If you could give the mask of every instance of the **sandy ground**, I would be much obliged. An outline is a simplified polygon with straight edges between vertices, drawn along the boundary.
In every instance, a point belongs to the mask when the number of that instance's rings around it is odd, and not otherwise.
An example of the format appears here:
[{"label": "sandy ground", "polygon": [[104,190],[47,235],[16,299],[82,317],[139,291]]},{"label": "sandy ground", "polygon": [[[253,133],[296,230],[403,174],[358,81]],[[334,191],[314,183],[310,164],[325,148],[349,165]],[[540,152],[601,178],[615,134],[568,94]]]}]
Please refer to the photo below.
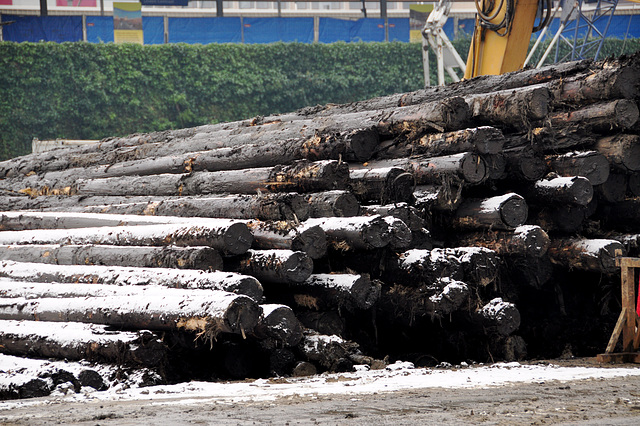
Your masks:
[{"label": "sandy ground", "polygon": [[[488,388],[432,388],[375,392],[355,395],[341,394],[322,394],[288,395],[274,400],[241,402],[190,396],[145,400],[93,400],[72,402],[62,397],[30,400],[25,404],[14,404],[8,409],[0,407],[0,425],[78,424],[90,425],[263,424],[397,425],[434,424],[452,425],[469,424],[505,425],[524,424],[640,425],[640,375],[621,377],[560,381],[554,380],[502,385]],[[568,362],[553,362],[561,366],[602,366],[591,360],[575,360]],[[350,378],[338,375],[332,380],[341,381],[348,387]]]}]

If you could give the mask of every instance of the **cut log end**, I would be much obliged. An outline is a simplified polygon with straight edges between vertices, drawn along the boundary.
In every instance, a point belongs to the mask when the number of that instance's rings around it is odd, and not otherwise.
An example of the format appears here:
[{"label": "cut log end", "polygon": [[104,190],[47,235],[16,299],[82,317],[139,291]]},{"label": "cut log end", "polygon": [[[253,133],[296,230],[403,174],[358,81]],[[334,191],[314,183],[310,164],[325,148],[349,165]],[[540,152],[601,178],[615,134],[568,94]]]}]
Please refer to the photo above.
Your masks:
[{"label": "cut log end", "polygon": [[225,231],[224,236],[225,251],[231,254],[241,254],[246,252],[250,248],[253,241],[253,235],[246,225],[242,223],[234,223]]},{"label": "cut log end", "polygon": [[463,158],[462,162],[461,171],[465,181],[471,183],[479,183],[483,181],[487,178],[488,174],[487,166],[484,160],[479,156],[475,154],[471,154]]},{"label": "cut log end", "polygon": [[615,106],[615,114],[617,118],[617,122],[620,127],[625,128],[630,128],[637,122],[640,115],[639,110],[637,105],[634,101],[625,99],[617,102]]},{"label": "cut log end", "polygon": [[379,142],[378,132],[373,129],[361,129],[353,133],[350,138],[349,148],[350,148],[346,159],[350,161],[364,162],[370,159]]},{"label": "cut log end", "polygon": [[313,226],[299,233],[293,240],[291,249],[295,251],[300,251],[304,252],[312,259],[318,259],[324,256],[327,251],[327,239],[324,230],[319,226]]},{"label": "cut log end", "polygon": [[291,282],[303,282],[310,276],[313,270],[313,260],[306,253],[297,251],[287,258],[283,265],[283,270],[284,268],[286,278]]},{"label": "cut log end", "polygon": [[500,207],[500,214],[505,225],[515,228],[525,223],[528,215],[528,209],[525,199],[519,196],[515,195],[514,196],[505,201]]}]

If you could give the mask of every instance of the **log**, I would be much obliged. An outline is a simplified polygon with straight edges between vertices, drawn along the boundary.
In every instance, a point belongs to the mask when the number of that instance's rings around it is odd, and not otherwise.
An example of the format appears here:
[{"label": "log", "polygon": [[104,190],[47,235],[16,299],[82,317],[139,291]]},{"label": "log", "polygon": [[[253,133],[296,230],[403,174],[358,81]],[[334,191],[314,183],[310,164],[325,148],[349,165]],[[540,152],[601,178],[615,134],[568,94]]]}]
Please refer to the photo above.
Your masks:
[{"label": "log", "polygon": [[462,186],[446,182],[441,185],[418,185],[414,191],[414,199],[413,203],[417,208],[429,211],[435,210],[442,211],[453,211],[457,209],[462,201]]},{"label": "log", "polygon": [[566,177],[558,177],[555,175],[550,175],[543,179],[538,181],[533,185],[527,188],[524,193],[526,198],[537,202],[548,203],[556,203],[561,204],[565,203],[579,205],[586,205],[592,200],[594,192],[593,184],[585,177],[580,176]]},{"label": "log", "polygon": [[609,162],[605,156],[595,151],[581,151],[558,155],[549,155],[545,157],[547,163],[549,168],[561,176],[585,176],[594,186],[605,183],[610,173],[610,167]]},{"label": "log", "polygon": [[474,120],[482,123],[520,130],[526,130],[531,127],[530,122],[545,119],[548,113],[551,96],[549,89],[540,85],[531,86],[468,96],[465,99],[469,105]]},{"label": "log", "polygon": [[388,224],[391,236],[389,247],[395,250],[400,250],[409,248],[412,244],[413,238],[413,234],[410,228],[401,219],[390,216],[384,216],[383,218]]},{"label": "log", "polygon": [[305,223],[306,226],[319,226],[325,233],[329,242],[337,249],[346,250],[365,250],[383,247],[389,244],[391,240],[391,230],[388,223],[381,216],[366,216],[368,217],[328,218],[310,218]]},{"label": "log", "polygon": [[325,335],[335,335],[339,337],[344,338],[346,334],[346,326],[345,321],[337,310],[320,311],[308,310],[301,310],[296,313],[297,317],[304,326],[304,327]]},{"label": "log", "polygon": [[471,184],[477,184],[482,182],[488,177],[488,173],[486,164],[480,156],[470,153],[462,153],[447,156],[433,157],[416,156],[408,158],[394,159],[371,161],[367,163],[367,167],[371,168],[400,167],[413,174],[417,185],[432,184],[440,184],[447,179],[451,179],[455,182],[465,182]]},{"label": "log", "polygon": [[503,301],[500,297],[491,300],[481,308],[477,312],[479,316],[487,334],[491,335],[496,334],[500,336],[507,336],[513,333],[519,328],[521,321],[521,315],[515,304]]},{"label": "log", "polygon": [[443,133],[426,134],[419,139],[414,139],[401,143],[394,141],[390,143],[381,143],[374,158],[378,159],[399,158],[417,155],[422,155],[431,157],[468,152],[483,154],[496,154],[501,152],[505,137],[499,129],[489,126],[482,126]]},{"label": "log", "polygon": [[396,204],[378,205],[372,205],[362,206],[363,215],[379,215],[384,217],[389,216],[399,219],[407,225],[411,231],[418,231],[428,226],[427,223],[416,208],[405,203],[394,203]]},{"label": "log", "polygon": [[39,265],[36,269],[32,263],[8,261],[0,261],[0,277],[8,278],[19,281],[46,283],[73,283],[100,284],[118,286],[154,286],[174,288],[216,290],[239,294],[243,294],[258,300],[262,298],[263,290],[259,281],[252,277],[230,272],[212,272],[179,270],[159,268],[142,268],[93,265]]},{"label": "log", "polygon": [[489,249],[481,247],[454,247],[456,248],[445,249],[456,256],[462,268],[463,274],[463,280],[465,283],[481,287],[485,287],[495,281],[498,277],[500,266],[497,253]]},{"label": "log", "polygon": [[582,229],[583,224],[587,216],[588,206],[570,205],[559,205],[555,206],[547,206],[540,209],[534,209],[530,217],[530,222],[539,226],[548,232],[556,231],[564,233],[575,233]]},{"label": "log", "polygon": [[609,132],[613,129],[619,129],[619,130],[631,128],[638,121],[639,113],[638,106],[634,101],[626,99],[618,99],[616,100],[599,103],[572,110],[567,112],[556,112],[549,114],[549,121],[552,126],[558,128],[574,125],[590,129],[597,132]]},{"label": "log", "polygon": [[637,224],[640,219],[640,198],[627,198],[624,201],[609,205],[601,206],[598,217],[607,228],[627,232],[634,232],[637,228]]},{"label": "log", "polygon": [[208,219],[206,225],[178,224],[166,224],[135,226],[122,226],[87,228],[69,230],[61,229],[17,231],[6,231],[0,233],[0,244],[9,245],[38,244],[69,244],[82,245],[89,244],[131,246],[164,246],[173,245],[182,247],[187,246],[208,246],[226,254],[242,254],[250,248],[253,238],[247,224],[236,221],[223,219],[216,220]]},{"label": "log", "polygon": [[528,215],[528,209],[527,204],[524,198],[514,193],[508,193],[503,195],[492,197],[485,199],[470,199],[463,201],[456,211],[456,214],[453,222],[454,226],[461,228],[512,230],[525,223]]},{"label": "log", "polygon": [[[152,195],[156,196],[177,195],[194,195],[224,193],[234,193],[253,194],[257,192],[312,192],[345,188],[348,180],[348,164],[335,161],[322,161],[313,163],[301,161],[288,166],[283,166],[214,172],[196,172],[189,174],[167,174],[137,177],[124,177],[97,179],[76,179],[75,193],[83,195]],[[43,189],[38,189],[37,194],[41,193]]]},{"label": "log", "polygon": [[455,243],[462,246],[479,247],[483,247],[491,250],[501,256],[518,256],[534,258],[539,258],[545,255],[548,249],[550,242],[549,237],[542,227],[532,225],[523,225],[516,227],[513,231],[499,232],[493,231],[480,233],[468,234],[457,237]]},{"label": "log", "polygon": [[524,285],[536,290],[543,290],[552,279],[554,275],[553,265],[548,256],[533,257],[525,256],[518,256],[514,257],[510,257],[508,264],[509,264],[510,279],[512,283],[517,283],[520,290]]},{"label": "log", "polygon": [[165,197],[161,198],[157,197],[148,201],[121,202],[117,203],[111,202],[111,197],[105,197],[102,204],[90,205],[76,209],[84,212],[168,216],[240,219],[277,220],[306,220],[310,213],[310,208],[301,195],[296,193],[265,193],[258,195],[244,195],[240,194],[211,197],[181,197],[175,198]]},{"label": "log", "polygon": [[297,348],[303,358],[317,365],[323,370],[331,372],[345,372],[353,370],[353,363],[350,359],[352,355],[360,355],[359,346],[357,343],[346,340],[334,335],[330,336],[320,334],[311,330],[306,330],[300,343]]},{"label": "log", "polygon": [[558,239],[552,240],[547,254],[553,263],[571,269],[598,272],[605,274],[614,274],[620,272],[615,261],[616,257],[625,255],[624,247],[618,241],[609,239]]},{"label": "log", "polygon": [[273,304],[261,304],[263,314],[260,319],[253,332],[254,336],[259,339],[262,347],[266,349],[274,349],[278,347],[292,347],[297,345],[303,337],[303,327],[291,308],[285,305]]},{"label": "log", "polygon": [[318,259],[324,256],[327,250],[327,236],[323,229],[319,226],[305,224],[301,225],[288,221],[269,222],[257,221],[254,220],[247,223],[248,227],[250,228],[254,238],[252,247],[256,249],[284,249],[304,252],[312,259]]},{"label": "log", "polygon": [[[91,284],[78,288],[79,284],[58,284],[51,286],[42,283],[29,285],[34,289],[46,287],[46,298],[41,290],[36,299],[21,297],[11,297],[16,291],[16,283],[0,284],[3,297],[0,300],[0,319],[17,320],[33,320],[59,322],[78,322],[108,325],[132,329],[167,330],[182,330],[201,334],[206,341],[215,339],[220,333],[245,334],[251,332],[257,323],[261,312],[259,305],[251,297],[213,290],[196,290],[178,289],[150,286],[121,287]],[[91,296],[103,292],[109,296]],[[81,296],[71,296],[79,292]]]},{"label": "log", "polygon": [[83,245],[43,245],[30,244],[26,245],[0,245],[0,260],[65,265],[104,265],[130,267],[186,269],[223,270],[223,259],[216,250],[209,247],[179,247],[171,246],[161,247],[139,246]]},{"label": "log", "polygon": [[169,349],[158,337],[147,331],[115,331],[101,325],[65,322],[22,321],[0,320],[0,352],[8,355],[63,359],[68,360],[111,363],[121,365],[165,369]]},{"label": "log", "polygon": [[383,279],[389,283],[397,283],[410,286],[418,286],[435,282],[442,277],[449,277],[455,280],[459,280],[463,279],[464,274],[462,266],[458,255],[454,252],[443,249],[436,248],[431,250],[417,249],[408,250],[395,256],[389,257],[387,266],[384,272]]},{"label": "log", "polygon": [[613,168],[621,172],[632,172],[640,170],[640,135],[617,134],[616,135],[599,138],[594,148],[601,154],[605,156]]},{"label": "log", "polygon": [[628,184],[628,179],[627,175],[619,173],[610,173],[607,181],[602,184],[595,187],[594,191],[599,201],[606,203],[616,203],[624,201],[627,192]]},{"label": "log", "polygon": [[299,220],[305,220],[309,217],[335,217],[333,216],[343,217],[358,216],[360,209],[360,205],[357,199],[351,192],[342,190],[335,190],[316,193],[304,194],[309,207],[309,215],[303,219],[300,216]]},{"label": "log", "polygon": [[407,202],[412,195],[415,185],[415,181],[413,175],[404,171],[404,169],[396,167],[390,167],[386,168],[349,170],[350,179],[349,188],[360,202],[372,202],[384,204],[396,202]]},{"label": "log", "polygon": [[531,149],[527,147],[522,148],[514,148],[504,151],[504,157],[506,161],[506,172],[508,177],[519,180],[532,181],[536,181],[542,178],[547,173],[547,166],[543,160]]},{"label": "log", "polygon": [[333,274],[313,274],[305,281],[301,283],[293,283],[288,286],[287,297],[292,297],[296,306],[307,309],[319,311],[345,308],[348,309],[360,309],[364,310],[372,308],[378,301],[381,289],[381,283],[377,280],[371,280],[368,274]]},{"label": "log", "polygon": [[247,275],[257,278],[261,283],[292,283],[303,282],[311,275],[313,268],[313,261],[307,254],[301,251],[297,251],[278,249],[272,250],[250,250],[245,254],[225,259],[226,270],[232,271],[240,274]]},{"label": "log", "polygon": [[501,154],[486,154],[482,156],[487,166],[488,179],[493,180],[500,180],[506,177],[507,164],[507,160],[504,155],[505,154],[499,153]]}]

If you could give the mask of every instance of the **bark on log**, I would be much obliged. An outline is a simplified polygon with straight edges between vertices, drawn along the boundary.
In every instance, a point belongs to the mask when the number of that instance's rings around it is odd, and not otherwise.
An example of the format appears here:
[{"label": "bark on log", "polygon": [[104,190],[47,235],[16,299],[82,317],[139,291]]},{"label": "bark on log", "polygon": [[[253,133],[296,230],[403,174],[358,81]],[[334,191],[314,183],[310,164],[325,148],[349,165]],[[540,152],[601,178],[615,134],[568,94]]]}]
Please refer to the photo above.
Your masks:
[{"label": "bark on log", "polygon": [[495,334],[502,336],[507,336],[513,333],[519,328],[521,321],[521,315],[515,304],[503,301],[500,297],[493,299],[477,311],[488,335]]},{"label": "bark on log", "polygon": [[575,152],[559,155],[550,155],[545,158],[550,169],[562,176],[585,176],[594,186],[605,183],[610,173],[610,167],[609,162],[605,156],[595,151],[582,151],[580,152]]},{"label": "bark on log", "polygon": [[501,152],[505,137],[499,129],[488,126],[471,128],[444,133],[427,134],[420,138],[401,143],[393,142],[388,144],[381,143],[374,158],[378,159],[399,158],[417,155],[422,155],[432,157],[467,152],[472,152],[480,154],[496,154]]},{"label": "bark on log", "polygon": [[559,239],[557,240],[552,240],[548,252],[549,257],[553,263],[571,269],[598,272],[606,274],[616,274],[619,270],[615,263],[615,258],[626,254],[624,248],[618,241],[609,239]]},{"label": "bark on log", "polygon": [[366,217],[332,218],[311,218],[305,222],[305,226],[319,226],[326,234],[327,238],[335,248],[344,250],[357,249],[364,250],[383,247],[389,244],[391,240],[391,230],[388,223],[381,216],[370,216]]},{"label": "bark on log", "polygon": [[307,223],[301,225],[297,225],[293,222],[288,222],[284,221],[274,222],[250,221],[247,224],[253,234],[254,239],[252,247],[256,249],[285,249],[304,252],[312,259],[318,259],[324,256],[327,250],[327,236],[323,229],[319,226],[307,225]]},{"label": "bark on log", "polygon": [[304,326],[306,328],[311,329],[321,334],[328,335],[335,335],[339,337],[344,338],[346,334],[346,328],[345,321],[337,310],[320,311],[306,310],[301,310],[296,313],[297,317]]},{"label": "bark on log", "polygon": [[507,161],[503,153],[498,154],[486,154],[482,156],[487,166],[488,179],[493,180],[500,180],[506,177]]},{"label": "bark on log", "polygon": [[360,354],[359,347],[357,343],[345,340],[337,336],[330,336],[307,330],[297,348],[304,358],[316,364],[324,370],[331,372],[341,372],[352,371],[354,363],[350,360],[351,356]]},{"label": "bark on log", "polygon": [[263,289],[259,281],[250,276],[227,272],[213,272],[180,270],[157,268],[142,268],[93,265],[39,265],[36,269],[32,263],[8,261],[0,261],[0,277],[8,278],[19,281],[46,283],[73,283],[100,284],[118,286],[152,286],[189,289],[206,289],[223,291],[239,294],[243,294],[258,300],[262,299]]},{"label": "bark on log", "polygon": [[512,230],[525,223],[528,215],[528,208],[524,198],[514,193],[509,193],[504,195],[483,199],[473,199],[465,200],[458,208],[453,222],[454,226],[461,228],[470,228],[474,229],[483,228],[507,230]]},{"label": "bark on log", "polygon": [[636,197],[640,196],[640,173],[633,173],[629,175],[628,182],[628,191],[631,196]]},{"label": "bark on log", "polygon": [[587,215],[588,207],[575,205],[560,205],[558,206],[545,207],[541,209],[534,209],[530,217],[530,222],[539,226],[548,232],[556,231],[569,234],[578,232],[582,227]]},{"label": "bark on log", "polygon": [[[447,156],[433,157],[418,156],[407,158],[371,161],[367,163],[367,168],[400,167],[413,174],[418,185],[431,184],[440,184],[446,179],[474,184],[480,183],[488,177],[488,173],[486,164],[480,156],[470,153],[462,153]],[[354,170],[359,167],[353,166]]]},{"label": "bark on log", "polygon": [[247,224],[231,220],[219,219],[216,227],[214,219],[208,219],[206,225],[178,224],[167,224],[136,226],[124,226],[85,228],[70,230],[57,230],[7,231],[0,233],[0,244],[8,245],[39,244],[83,244],[115,245],[124,246],[165,246],[174,245],[182,247],[187,246],[208,246],[226,254],[241,254],[247,251],[251,246],[253,238]]},{"label": "bark on log", "polygon": [[618,173],[610,173],[607,181],[602,184],[595,187],[594,189],[599,201],[606,203],[616,203],[624,201],[627,191],[628,185],[627,183],[628,179],[627,175]]},{"label": "bark on log", "polygon": [[370,309],[378,302],[382,285],[379,281],[370,279],[369,274],[312,274],[306,281],[289,285],[286,291],[293,298],[293,302],[299,307],[319,311],[344,308],[351,309]]},{"label": "bark on log", "polygon": [[478,247],[457,247],[455,248],[445,249],[457,256],[463,271],[463,281],[468,284],[471,284],[476,286],[485,287],[495,281],[498,276],[500,265],[495,251],[486,248]]},{"label": "bark on log", "polygon": [[[261,312],[259,305],[251,297],[213,290],[197,290],[175,289],[151,286],[122,288],[117,286],[87,285],[92,293],[99,294],[102,290],[111,293],[107,296],[92,296],[86,292],[80,298],[69,295],[78,291],[78,284],[59,284],[52,286],[45,284],[30,284],[31,288],[46,287],[47,297],[43,297],[40,293],[37,298],[10,297],[16,290],[15,282],[8,285],[0,283],[3,298],[0,298],[0,319],[21,320],[33,320],[59,322],[79,322],[110,325],[133,329],[166,330],[183,330],[202,334],[205,340],[212,340],[220,333],[231,333],[244,335],[251,332],[257,323]],[[59,295],[66,294],[66,298]]]},{"label": "bark on log", "polygon": [[303,328],[293,311],[289,306],[276,304],[265,304],[261,306],[263,314],[260,319],[253,332],[254,336],[259,339],[262,347],[266,349],[274,349],[278,347],[292,347],[297,345],[303,337]]},{"label": "bark on log", "polygon": [[305,197],[309,207],[309,215],[304,218],[298,218],[305,221],[308,217],[343,217],[358,216],[360,209],[360,205],[357,199],[351,192],[342,190],[335,190],[316,193],[306,194]]},{"label": "bark on log", "polygon": [[350,170],[349,174],[350,178],[349,189],[357,198],[360,202],[374,202],[384,204],[396,202],[405,202],[409,200],[413,192],[415,185],[415,181],[413,175],[398,167],[388,167],[390,168],[366,169],[360,169]]},{"label": "bark on log", "polygon": [[405,203],[396,203],[398,204],[378,205],[374,205],[362,206],[362,211],[364,215],[379,215],[384,217],[389,216],[402,220],[407,225],[411,231],[417,231],[429,226],[416,208]]},{"label": "bark on log", "polygon": [[473,247],[484,247],[496,252],[499,256],[510,255],[537,258],[544,256],[548,249],[550,242],[549,237],[542,227],[531,225],[523,225],[516,228],[511,232],[488,232],[469,234],[464,235],[456,239],[456,244]]},{"label": "bark on log", "polygon": [[156,336],[146,331],[113,331],[102,325],[63,322],[22,321],[0,320],[0,352],[9,355],[76,360],[85,360],[91,362],[104,362],[122,365],[166,369],[168,347]]},{"label": "bark on log", "polygon": [[449,277],[456,280],[463,279],[464,274],[460,260],[456,253],[443,249],[436,248],[431,250],[416,249],[408,250],[397,255],[397,257],[389,257],[387,266],[383,276],[384,282],[395,283],[411,286],[419,286],[426,283],[432,283],[443,277]]},{"label": "bark on log", "polygon": [[548,203],[586,205],[592,200],[594,192],[593,186],[587,178],[582,176],[564,177],[548,176],[547,178],[540,180],[525,190],[525,197],[537,202]]},{"label": "bark on log", "polygon": [[388,224],[391,236],[389,247],[395,250],[400,250],[409,248],[412,244],[413,239],[413,235],[411,230],[401,219],[389,216],[384,216],[383,218]]},{"label": "bark on log", "polygon": [[618,134],[598,139],[594,148],[601,154],[605,156],[613,167],[619,171],[624,172],[631,172],[640,170],[640,135]]},{"label": "bark on log", "polygon": [[[349,173],[347,164],[336,161],[323,161],[310,163],[305,161],[301,161],[292,165],[263,168],[209,172],[195,172],[191,174],[168,174],[140,177],[127,177],[96,179],[78,179],[75,188],[76,194],[93,195],[181,195],[194,195],[224,193],[236,193],[253,194],[257,192],[311,192],[345,188],[348,180]],[[43,189],[37,189],[38,194]]]},{"label": "bark on log", "polygon": [[531,181],[536,181],[542,178],[547,173],[547,166],[543,160],[531,149],[527,147],[522,148],[516,148],[510,149],[504,152],[504,156],[506,161],[506,172],[509,177],[520,180]]},{"label": "bark on log", "polygon": [[551,94],[548,88],[539,85],[525,87],[468,96],[465,99],[469,105],[473,119],[483,123],[521,130],[529,129],[531,126],[530,122],[545,119],[548,113]]},{"label": "bark on log", "polygon": [[[239,194],[213,197],[201,197],[155,198],[148,201],[135,202],[135,196],[131,202],[114,200],[111,203],[111,197],[107,197],[99,204],[73,209],[87,212],[163,216],[198,217],[240,219],[276,220],[306,220],[311,212],[309,206],[301,195],[296,193],[265,193],[258,195],[243,195]],[[98,197],[89,197],[98,202]]]},{"label": "bark on log", "polygon": [[443,211],[453,211],[457,209],[462,201],[462,187],[448,182],[442,185],[421,185],[417,186],[413,193],[414,197],[413,204],[418,208],[430,211],[434,210]]},{"label": "bark on log", "polygon": [[0,260],[65,265],[103,265],[129,267],[219,270],[223,270],[223,259],[216,250],[209,247],[177,247],[173,246],[161,247],[139,246],[81,245],[0,245]]},{"label": "bark on log", "polygon": [[250,250],[243,255],[225,259],[225,265],[227,270],[254,277],[264,283],[292,283],[303,282],[311,275],[313,268],[313,261],[307,254],[301,251],[296,251],[278,249],[274,250]]},{"label": "bark on log", "polygon": [[584,128],[588,128],[598,132],[609,132],[613,129],[625,129],[630,128],[638,121],[639,113],[638,106],[634,101],[626,99],[619,99],[617,100],[595,104],[584,107],[567,112],[557,112],[549,114],[549,121],[553,127],[559,128],[573,125],[577,125]]}]

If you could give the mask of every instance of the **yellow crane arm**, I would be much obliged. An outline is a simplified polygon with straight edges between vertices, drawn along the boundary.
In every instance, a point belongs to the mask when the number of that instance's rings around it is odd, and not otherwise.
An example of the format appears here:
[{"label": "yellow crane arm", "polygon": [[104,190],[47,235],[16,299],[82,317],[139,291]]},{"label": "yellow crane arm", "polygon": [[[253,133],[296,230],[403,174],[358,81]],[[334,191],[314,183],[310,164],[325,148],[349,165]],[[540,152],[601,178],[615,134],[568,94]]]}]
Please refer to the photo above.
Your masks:
[{"label": "yellow crane arm", "polygon": [[478,14],[465,71],[465,78],[470,78],[480,75],[497,75],[521,69],[525,61],[538,8],[539,0],[475,0]]}]

